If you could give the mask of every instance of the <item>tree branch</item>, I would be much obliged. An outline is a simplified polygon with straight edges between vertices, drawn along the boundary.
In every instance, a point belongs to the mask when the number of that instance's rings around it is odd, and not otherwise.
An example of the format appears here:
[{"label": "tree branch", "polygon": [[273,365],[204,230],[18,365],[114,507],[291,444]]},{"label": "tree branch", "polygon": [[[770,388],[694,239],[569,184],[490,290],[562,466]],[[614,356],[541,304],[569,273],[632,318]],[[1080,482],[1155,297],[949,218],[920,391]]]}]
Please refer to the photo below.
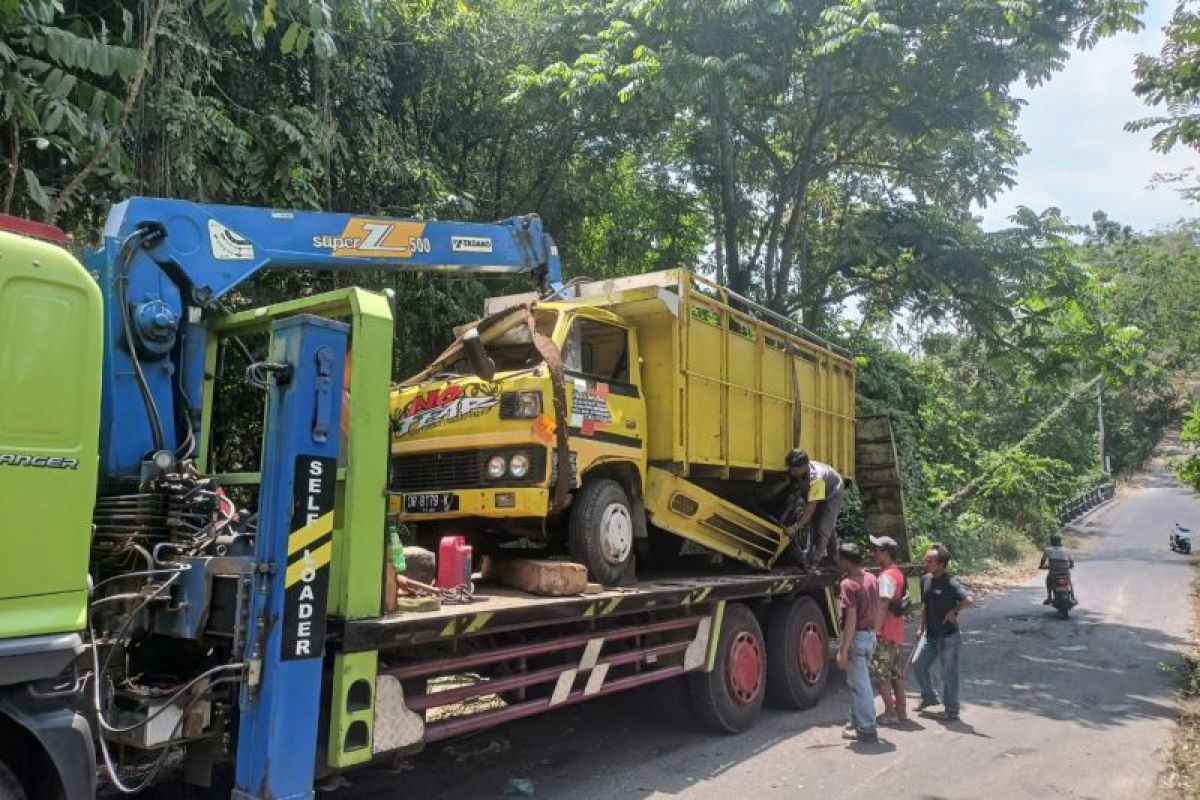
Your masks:
[{"label": "tree branch", "polygon": [[11,213],[11,206],[15,191],[19,170],[21,135],[19,127],[15,120],[11,124],[11,149],[8,178],[3,203],[3,213]]},{"label": "tree branch", "polygon": [[56,224],[58,216],[91,175],[109,158],[117,146],[141,94],[143,83],[149,68],[157,38],[160,21],[167,4],[167,0],[159,0],[154,8],[145,34],[139,63],[127,91],[118,122],[110,133],[106,142],[96,151],[85,165],[60,192],[46,213],[45,221],[50,224]]}]

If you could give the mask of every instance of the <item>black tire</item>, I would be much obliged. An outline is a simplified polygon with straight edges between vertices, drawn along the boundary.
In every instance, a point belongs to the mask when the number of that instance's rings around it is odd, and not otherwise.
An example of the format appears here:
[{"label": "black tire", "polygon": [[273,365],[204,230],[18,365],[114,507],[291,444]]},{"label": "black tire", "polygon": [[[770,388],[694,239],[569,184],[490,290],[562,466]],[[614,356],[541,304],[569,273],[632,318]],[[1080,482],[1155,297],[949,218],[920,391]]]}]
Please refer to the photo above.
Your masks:
[{"label": "black tire", "polygon": [[807,709],[817,704],[825,691],[829,670],[829,640],[823,615],[815,601],[807,596],[774,604],[769,613],[767,631],[767,700],[774,707],[791,710]]},{"label": "black tire", "polygon": [[806,553],[809,539],[812,535],[812,528],[811,523],[805,525],[796,538],[791,539],[777,561],[778,564],[782,566],[802,568],[806,567]]},{"label": "black tire", "polygon": [[0,761],[0,800],[27,800],[27,795],[16,775],[3,761]]},{"label": "black tire", "polygon": [[745,605],[734,603],[726,607],[717,648],[717,654],[713,672],[689,673],[687,682],[692,701],[692,711],[700,725],[716,733],[731,734],[747,730],[757,721],[766,695],[767,661],[765,642],[760,625],[752,612]]},{"label": "black tire", "polygon": [[1061,619],[1066,620],[1069,618],[1069,606],[1065,605],[1061,605],[1057,608]]},{"label": "black tire", "polygon": [[[631,566],[634,534],[633,513],[627,495],[619,483],[610,479],[596,479],[586,483],[573,500],[570,513],[568,537],[568,551],[571,559],[585,566],[591,579],[606,586],[618,585]],[[611,532],[606,536],[606,525]],[[624,523],[617,519],[623,515]]]}]

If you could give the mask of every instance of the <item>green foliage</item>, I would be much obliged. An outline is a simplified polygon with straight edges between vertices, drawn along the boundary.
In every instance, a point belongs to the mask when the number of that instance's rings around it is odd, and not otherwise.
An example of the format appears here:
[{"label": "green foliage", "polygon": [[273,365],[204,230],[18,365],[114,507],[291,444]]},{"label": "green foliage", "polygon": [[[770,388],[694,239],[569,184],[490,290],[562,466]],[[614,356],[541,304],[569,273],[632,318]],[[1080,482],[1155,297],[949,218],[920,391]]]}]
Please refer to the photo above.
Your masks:
[{"label": "green foliage", "polygon": [[[1135,91],[1148,105],[1164,108],[1164,113],[1128,122],[1125,129],[1132,131],[1154,130],[1152,143],[1155,150],[1166,153],[1178,146],[1200,149],[1200,71],[1196,68],[1200,59],[1200,14],[1187,2],[1179,2],[1165,32],[1166,36],[1159,54],[1155,56],[1144,54],[1138,56],[1135,63]],[[1178,184],[1183,194],[1193,199],[1200,198],[1200,188],[1196,184],[1193,170],[1187,170],[1182,173],[1161,176],[1161,180],[1171,184]]]},{"label": "green foliage", "polygon": [[[799,3],[776,0],[534,0],[368,2],[364,0],[227,0],[166,4],[142,91],[122,129],[122,105],[146,44],[147,4],[0,0],[0,174],[4,209],[29,216],[53,205],[84,163],[116,144],[65,210],[61,223],[85,239],[96,233],[109,205],[135,193],[205,201],[478,220],[539,212],[560,245],[568,275],[604,278],[675,267],[694,267],[845,344],[859,354],[859,410],[892,417],[912,528],[921,541],[945,540],[965,562],[1001,558],[1044,534],[1059,503],[1099,473],[1094,393],[1071,394],[1100,375],[1107,412],[1106,451],[1119,474],[1138,468],[1172,419],[1200,360],[1200,256],[1194,224],[1140,236],[1099,213],[1088,227],[1072,225],[1055,210],[1020,209],[1004,230],[984,232],[970,210],[1011,185],[1024,144],[1016,133],[1017,83],[1039,84],[1061,67],[1071,49],[1137,26],[1142,3],[1125,0],[866,0]],[[484,295],[526,289],[527,284],[440,276],[290,272],[261,276],[227,300],[238,307],[354,284],[395,291],[400,309],[394,374],[412,374],[445,345],[452,327],[478,315]],[[1167,74],[1138,63],[1173,114],[1192,102],[1184,67],[1193,44],[1184,37]],[[228,462],[255,430],[254,412],[220,452]],[[979,490],[950,515],[937,507],[974,481]],[[235,391],[221,396],[222,413],[246,413],[247,399]],[[1192,120],[1173,119],[1175,141],[1191,146]],[[852,499],[844,518],[852,532],[861,527],[861,509]]]},{"label": "green foliage", "polygon": [[[1181,434],[1181,443],[1195,448],[1200,445],[1200,402],[1197,402],[1185,419]],[[1200,455],[1193,453],[1185,458],[1177,469],[1177,474],[1180,480],[1192,487],[1195,491],[1200,492]]]}]

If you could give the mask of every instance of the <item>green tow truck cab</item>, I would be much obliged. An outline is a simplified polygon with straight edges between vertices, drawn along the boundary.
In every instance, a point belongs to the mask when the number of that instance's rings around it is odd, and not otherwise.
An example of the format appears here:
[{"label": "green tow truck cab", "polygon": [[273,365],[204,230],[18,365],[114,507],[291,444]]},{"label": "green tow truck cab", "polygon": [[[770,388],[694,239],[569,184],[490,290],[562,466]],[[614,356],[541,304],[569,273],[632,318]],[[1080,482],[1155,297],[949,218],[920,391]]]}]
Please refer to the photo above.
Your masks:
[{"label": "green tow truck cab", "polygon": [[91,796],[95,781],[94,751],[87,721],[56,697],[72,690],[52,683],[83,651],[87,611],[89,543],[97,477],[103,327],[101,294],[95,281],[65,247],[66,237],[58,229],[0,215],[0,494],[2,553],[0,557],[0,800],[22,796],[21,784],[40,786],[63,797]]}]

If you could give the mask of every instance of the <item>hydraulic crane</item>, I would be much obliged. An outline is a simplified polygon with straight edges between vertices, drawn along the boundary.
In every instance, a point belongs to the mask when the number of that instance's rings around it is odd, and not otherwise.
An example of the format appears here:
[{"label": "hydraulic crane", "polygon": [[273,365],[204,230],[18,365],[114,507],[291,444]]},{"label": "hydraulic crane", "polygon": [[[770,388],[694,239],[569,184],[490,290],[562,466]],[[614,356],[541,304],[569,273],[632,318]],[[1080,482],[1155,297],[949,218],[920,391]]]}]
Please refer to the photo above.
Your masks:
[{"label": "hydraulic crane", "polygon": [[138,482],[158,456],[164,470],[198,428],[202,402],[204,312],[261,270],[310,269],[349,271],[448,272],[500,275],[531,274],[540,289],[562,282],[557,248],[536,215],[509,218],[494,224],[377,218],[369,216],[199,204],[171,199],[134,198],[113,207],[107,219],[100,248],[86,257],[86,265],[97,273],[106,308],[100,476],[107,482]]},{"label": "hydraulic crane", "polygon": [[[291,311],[226,314],[220,301],[260,270],[298,269],[532,275],[540,290],[562,281],[557,249],[535,214],[482,224],[195,204],[178,200],[133,198],[111,209],[99,248],[85,254],[86,273],[63,249],[27,237],[48,238],[27,226],[0,225],[0,428],[0,500],[6,507],[6,558],[0,568],[0,798],[7,799],[12,768],[25,771],[33,796],[63,796],[89,797],[94,780],[93,743],[100,751],[114,787],[131,792],[155,779],[173,745],[187,743],[189,768],[222,761],[221,738],[236,744],[234,796],[241,798],[311,797],[320,718],[326,609],[357,588],[359,616],[378,612],[387,442],[386,415],[392,339],[391,312],[383,298],[353,288],[319,299],[293,299]],[[260,471],[244,484],[257,490],[252,508],[237,509],[219,475],[206,474],[204,447],[212,414],[213,350],[220,326],[252,327],[270,336],[266,360],[252,364],[246,380],[266,394]],[[352,382],[364,388],[358,453],[343,470],[339,425],[345,361],[352,332],[365,355]],[[355,739],[357,728],[343,743],[347,762],[371,757]],[[142,774],[135,781],[121,764],[131,753]],[[334,531],[334,509],[349,495],[338,524],[354,534]],[[340,304],[341,319],[316,314]],[[330,574],[344,588],[334,599]],[[26,752],[29,764],[6,757]]]}]

